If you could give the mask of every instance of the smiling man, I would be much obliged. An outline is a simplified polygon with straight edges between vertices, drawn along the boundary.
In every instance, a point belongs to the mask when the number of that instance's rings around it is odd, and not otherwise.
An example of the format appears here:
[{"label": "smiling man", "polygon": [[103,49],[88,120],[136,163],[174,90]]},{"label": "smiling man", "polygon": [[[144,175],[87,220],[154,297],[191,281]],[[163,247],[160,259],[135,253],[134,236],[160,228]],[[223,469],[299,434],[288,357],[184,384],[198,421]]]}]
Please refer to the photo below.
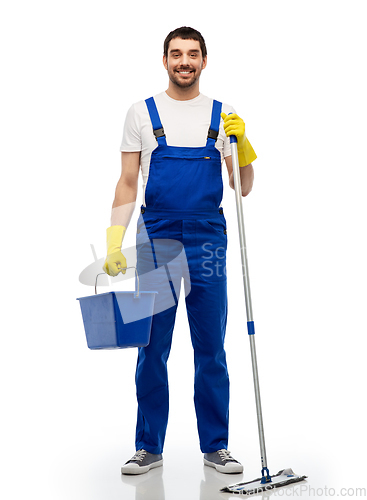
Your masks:
[{"label": "smiling man", "polygon": [[[191,28],[183,27],[170,32],[164,43],[163,64],[168,73],[169,85],[166,91],[133,105],[129,110],[126,118],[121,146],[122,170],[116,189],[110,226],[107,230],[107,256],[103,269],[113,277],[126,267],[126,260],[121,251],[121,245],[135,205],[139,173],[141,169],[143,184],[143,199],[137,229],[137,268],[146,289],[156,290],[160,285],[156,276],[151,284],[144,279],[147,275],[169,277],[172,303],[153,315],[150,345],[139,349],[136,373],[138,412],[136,431],[136,453],[121,469],[122,474],[141,474],[163,464],[163,450],[168,419],[168,389],[167,366],[179,297],[181,279],[183,278],[186,292],[186,306],[194,354],[195,370],[194,399],[199,437],[204,464],[224,473],[241,473],[243,466],[229,454],[228,448],[229,383],[224,346],[227,312],[226,250],[227,246],[226,221],[221,203],[223,194],[222,165],[224,160],[228,171],[230,185],[233,189],[233,178],[229,136],[237,135],[241,183],[243,196],[249,195],[253,182],[253,168],[251,162],[257,158],[245,134],[245,124],[232,107],[200,94],[199,85],[200,77],[207,64],[207,50],[202,34]],[[158,272],[162,267],[158,256],[159,242],[177,241],[183,248],[189,275],[179,265],[175,276]],[[164,249],[166,259],[163,266],[167,271],[172,263]]]}]

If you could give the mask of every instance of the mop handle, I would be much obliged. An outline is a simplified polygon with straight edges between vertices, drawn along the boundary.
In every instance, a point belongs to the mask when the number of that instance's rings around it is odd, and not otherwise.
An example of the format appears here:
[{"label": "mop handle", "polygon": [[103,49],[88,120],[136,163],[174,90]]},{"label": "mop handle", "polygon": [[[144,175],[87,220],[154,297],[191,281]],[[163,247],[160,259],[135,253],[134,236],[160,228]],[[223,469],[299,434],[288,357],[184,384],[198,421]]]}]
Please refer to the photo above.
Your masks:
[{"label": "mop handle", "polygon": [[240,243],[242,266],[242,273],[244,281],[244,285],[246,305],[247,319],[248,323],[253,323],[253,316],[251,296],[248,268],[246,245],[244,222],[242,203],[242,195],[240,173],[238,159],[237,140],[236,136],[231,135],[230,138],[232,161],[235,191],[237,214]]},{"label": "mop handle", "polygon": [[242,271],[246,304],[247,320],[247,327],[249,336],[254,384],[258,426],[262,467],[262,474],[266,473],[269,478],[269,472],[267,468],[267,463],[263,423],[262,414],[259,383],[255,343],[255,335],[249,277],[247,256],[244,221],[242,202],[242,195],[239,163],[238,159],[237,138],[233,134],[230,138],[235,194],[240,244],[242,267]]}]

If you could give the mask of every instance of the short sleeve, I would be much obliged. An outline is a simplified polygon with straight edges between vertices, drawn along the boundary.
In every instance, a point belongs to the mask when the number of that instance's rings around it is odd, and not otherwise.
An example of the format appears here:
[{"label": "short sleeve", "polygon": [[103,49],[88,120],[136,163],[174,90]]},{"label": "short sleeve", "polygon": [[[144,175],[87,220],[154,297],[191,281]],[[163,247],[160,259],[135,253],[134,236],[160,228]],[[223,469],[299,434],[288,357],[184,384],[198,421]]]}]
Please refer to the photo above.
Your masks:
[{"label": "short sleeve", "polygon": [[130,107],[127,113],[125,121],[122,140],[120,148],[120,152],[137,152],[142,150],[141,129],[139,116],[136,110],[136,106],[135,104]]},{"label": "short sleeve", "polygon": [[226,136],[224,140],[224,152],[223,150],[224,158],[225,158],[231,155],[231,150],[230,141],[229,137]]}]

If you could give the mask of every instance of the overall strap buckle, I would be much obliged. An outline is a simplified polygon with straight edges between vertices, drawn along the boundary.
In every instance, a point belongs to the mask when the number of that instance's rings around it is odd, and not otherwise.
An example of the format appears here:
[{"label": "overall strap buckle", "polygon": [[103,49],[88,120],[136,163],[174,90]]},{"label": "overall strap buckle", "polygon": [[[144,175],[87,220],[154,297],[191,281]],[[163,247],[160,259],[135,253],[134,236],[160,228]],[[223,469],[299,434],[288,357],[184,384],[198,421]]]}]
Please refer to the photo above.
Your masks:
[{"label": "overall strap buckle", "polygon": [[215,141],[217,140],[219,133],[219,131],[216,131],[210,128],[209,128],[208,132],[208,136],[206,136],[210,139],[213,139]]},{"label": "overall strap buckle", "polygon": [[153,132],[156,138],[157,139],[161,137],[165,137],[165,134],[164,129],[162,126],[161,128],[153,130]]}]

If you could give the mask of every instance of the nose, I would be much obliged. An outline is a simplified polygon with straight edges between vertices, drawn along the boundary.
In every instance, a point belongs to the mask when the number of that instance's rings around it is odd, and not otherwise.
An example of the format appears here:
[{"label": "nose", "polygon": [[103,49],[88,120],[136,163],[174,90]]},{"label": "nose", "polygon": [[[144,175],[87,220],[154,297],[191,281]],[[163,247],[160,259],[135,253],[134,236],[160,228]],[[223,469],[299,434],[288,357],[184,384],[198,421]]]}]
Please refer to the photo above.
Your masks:
[{"label": "nose", "polygon": [[188,54],[183,54],[181,60],[181,64],[184,66],[189,66],[190,64],[190,58]]}]

